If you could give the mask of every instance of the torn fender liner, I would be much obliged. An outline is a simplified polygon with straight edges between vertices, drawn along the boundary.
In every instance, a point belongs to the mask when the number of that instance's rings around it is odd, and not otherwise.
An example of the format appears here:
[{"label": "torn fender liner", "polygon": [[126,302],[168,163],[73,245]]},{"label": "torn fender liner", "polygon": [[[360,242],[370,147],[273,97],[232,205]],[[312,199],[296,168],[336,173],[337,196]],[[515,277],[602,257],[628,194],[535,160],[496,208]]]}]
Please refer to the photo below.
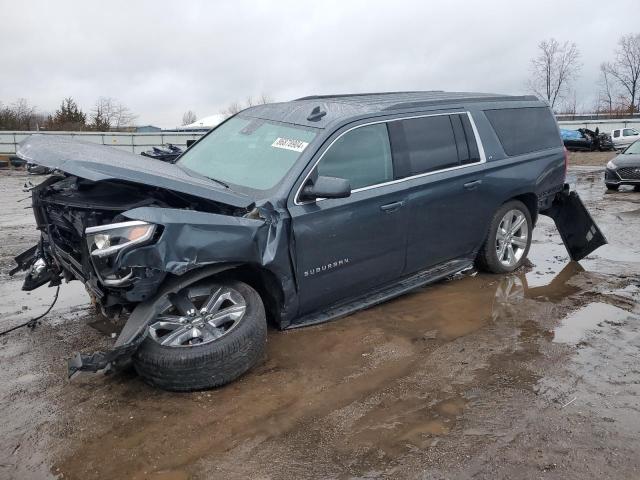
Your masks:
[{"label": "torn fender liner", "polygon": [[68,374],[70,379],[78,371],[88,371],[95,372],[128,361],[146,337],[146,326],[159,312],[155,311],[157,299],[172,293],[177,293],[190,284],[235,267],[235,264],[224,264],[201,269],[190,274],[167,281],[158,293],[152,298],[139,304],[130,315],[116,341],[112,350],[105,352],[95,352],[91,354],[77,353],[73,358],[68,360]]},{"label": "torn fender liner", "polygon": [[253,204],[253,200],[247,196],[225,188],[205,178],[191,175],[175,164],[158,161],[151,158],[124,151],[113,147],[79,141],[53,135],[34,134],[20,143],[16,151],[17,156],[29,162],[65,172],[91,181],[118,180],[163,188],[230,205],[239,208],[248,208]]},{"label": "torn fender liner", "polygon": [[566,184],[565,189],[557,194],[550,208],[540,213],[553,219],[572,260],[579,261],[601,246],[607,244],[606,239],[594,221],[575,190],[570,193]]}]

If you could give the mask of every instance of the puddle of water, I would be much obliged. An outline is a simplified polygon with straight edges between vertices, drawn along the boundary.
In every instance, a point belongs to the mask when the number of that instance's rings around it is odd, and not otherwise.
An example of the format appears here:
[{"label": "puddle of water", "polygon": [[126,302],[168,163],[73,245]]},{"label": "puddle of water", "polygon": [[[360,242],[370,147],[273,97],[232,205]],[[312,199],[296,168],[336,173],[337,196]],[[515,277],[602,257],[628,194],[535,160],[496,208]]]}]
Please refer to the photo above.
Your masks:
[{"label": "puddle of water", "polygon": [[627,311],[617,307],[604,303],[592,303],[566,317],[561,324],[554,332],[554,341],[559,343],[576,344],[585,338],[591,332],[602,326],[609,325],[619,325],[634,316]]},{"label": "puddle of water", "polygon": [[[44,286],[29,292],[21,291],[23,278],[13,278],[2,283],[4,295],[0,308],[0,318],[4,320],[11,319],[12,324],[27,320],[43,313],[52,303],[55,293],[55,287],[51,288]],[[60,287],[59,296],[50,317],[54,317],[56,313],[66,312],[78,308],[86,308],[90,303],[90,298],[82,283],[78,281],[73,281],[67,284],[63,283]]]},{"label": "puddle of water", "polygon": [[[94,417],[92,430],[118,431],[116,436],[100,436],[85,438],[72,454],[58,465],[63,472],[82,477],[87,458],[101,458],[112,449],[134,449],[141,441],[158,452],[171,448],[172,456],[154,461],[154,469],[149,467],[144,456],[127,461],[125,466],[111,465],[107,458],[101,463],[104,476],[118,476],[123,470],[172,472],[199,459],[247,458],[245,452],[271,452],[278,459],[278,448],[289,439],[303,450],[321,442],[330,442],[332,459],[370,466],[399,458],[411,451],[430,448],[452,432],[467,408],[466,383],[473,378],[479,383],[530,389],[537,379],[523,365],[538,352],[528,346],[540,334],[533,321],[530,330],[520,328],[523,304],[529,297],[549,299],[557,289],[566,294],[573,292],[565,284],[582,270],[574,264],[569,264],[546,286],[528,287],[525,275],[498,276],[478,274],[440,283],[332,323],[270,335],[266,362],[248,375],[223,389],[183,396],[152,390],[130,379],[127,383],[126,408],[110,409],[107,415]],[[466,379],[451,372],[474,359],[474,353],[459,353],[459,360],[445,365],[440,363],[439,349],[447,350],[449,342],[495,324],[499,325],[506,335],[519,336],[517,352],[495,359]],[[202,435],[191,439],[182,435],[185,425],[196,424]],[[430,379],[436,369],[449,380],[434,384]],[[130,418],[137,411],[145,411],[143,415]],[[181,415],[172,414],[177,407]]]}]

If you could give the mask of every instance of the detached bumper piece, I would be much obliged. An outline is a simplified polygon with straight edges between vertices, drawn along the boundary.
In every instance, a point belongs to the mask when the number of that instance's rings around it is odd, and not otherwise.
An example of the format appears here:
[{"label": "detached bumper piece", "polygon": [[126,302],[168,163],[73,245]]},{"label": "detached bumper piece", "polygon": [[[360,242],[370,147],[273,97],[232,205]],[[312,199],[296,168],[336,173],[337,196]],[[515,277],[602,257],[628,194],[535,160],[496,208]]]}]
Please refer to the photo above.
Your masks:
[{"label": "detached bumper piece", "polygon": [[104,352],[97,352],[90,354],[77,353],[76,356],[68,360],[68,378],[72,378],[77,373],[81,371],[96,372],[109,368],[114,365],[128,361],[138,348],[144,337],[142,337],[133,342],[116,347],[110,351]]},{"label": "detached bumper piece", "polygon": [[23,283],[22,291],[31,291],[47,283],[51,286],[55,286],[61,283],[59,274],[53,271],[45,258],[41,242],[15,257],[16,267],[9,272],[9,277],[20,271],[28,271]]},{"label": "detached bumper piece", "polygon": [[594,221],[575,190],[570,192],[566,184],[564,190],[557,194],[550,208],[539,213],[550,217],[554,220],[564,244],[572,260],[577,261],[581,260],[601,246],[608,243],[606,239]]}]

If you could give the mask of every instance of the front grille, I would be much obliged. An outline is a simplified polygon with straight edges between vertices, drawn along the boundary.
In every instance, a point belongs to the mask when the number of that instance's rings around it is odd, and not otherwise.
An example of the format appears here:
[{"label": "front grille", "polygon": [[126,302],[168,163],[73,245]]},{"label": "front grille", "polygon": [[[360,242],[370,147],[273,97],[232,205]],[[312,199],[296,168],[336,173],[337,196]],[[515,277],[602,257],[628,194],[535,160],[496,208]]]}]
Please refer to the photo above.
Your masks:
[{"label": "front grille", "polygon": [[73,225],[71,217],[62,209],[57,208],[53,205],[47,205],[45,208],[45,215],[49,225],[50,238],[57,248],[61,250],[79,263],[82,263],[82,236],[78,233],[77,228]]},{"label": "front grille", "polygon": [[622,180],[640,180],[640,167],[624,167],[617,170],[618,174]]}]

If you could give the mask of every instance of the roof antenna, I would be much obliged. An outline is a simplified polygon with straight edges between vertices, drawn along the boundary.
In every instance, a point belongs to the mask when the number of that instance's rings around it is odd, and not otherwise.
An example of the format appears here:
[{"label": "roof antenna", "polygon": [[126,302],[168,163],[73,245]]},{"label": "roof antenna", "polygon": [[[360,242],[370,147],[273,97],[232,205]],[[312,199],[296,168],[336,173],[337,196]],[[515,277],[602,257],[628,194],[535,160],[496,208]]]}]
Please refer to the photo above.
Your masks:
[{"label": "roof antenna", "polygon": [[313,122],[318,121],[327,114],[327,112],[323,110],[321,110],[320,106],[316,106],[312,111],[311,113],[307,118],[308,121],[312,121]]}]

